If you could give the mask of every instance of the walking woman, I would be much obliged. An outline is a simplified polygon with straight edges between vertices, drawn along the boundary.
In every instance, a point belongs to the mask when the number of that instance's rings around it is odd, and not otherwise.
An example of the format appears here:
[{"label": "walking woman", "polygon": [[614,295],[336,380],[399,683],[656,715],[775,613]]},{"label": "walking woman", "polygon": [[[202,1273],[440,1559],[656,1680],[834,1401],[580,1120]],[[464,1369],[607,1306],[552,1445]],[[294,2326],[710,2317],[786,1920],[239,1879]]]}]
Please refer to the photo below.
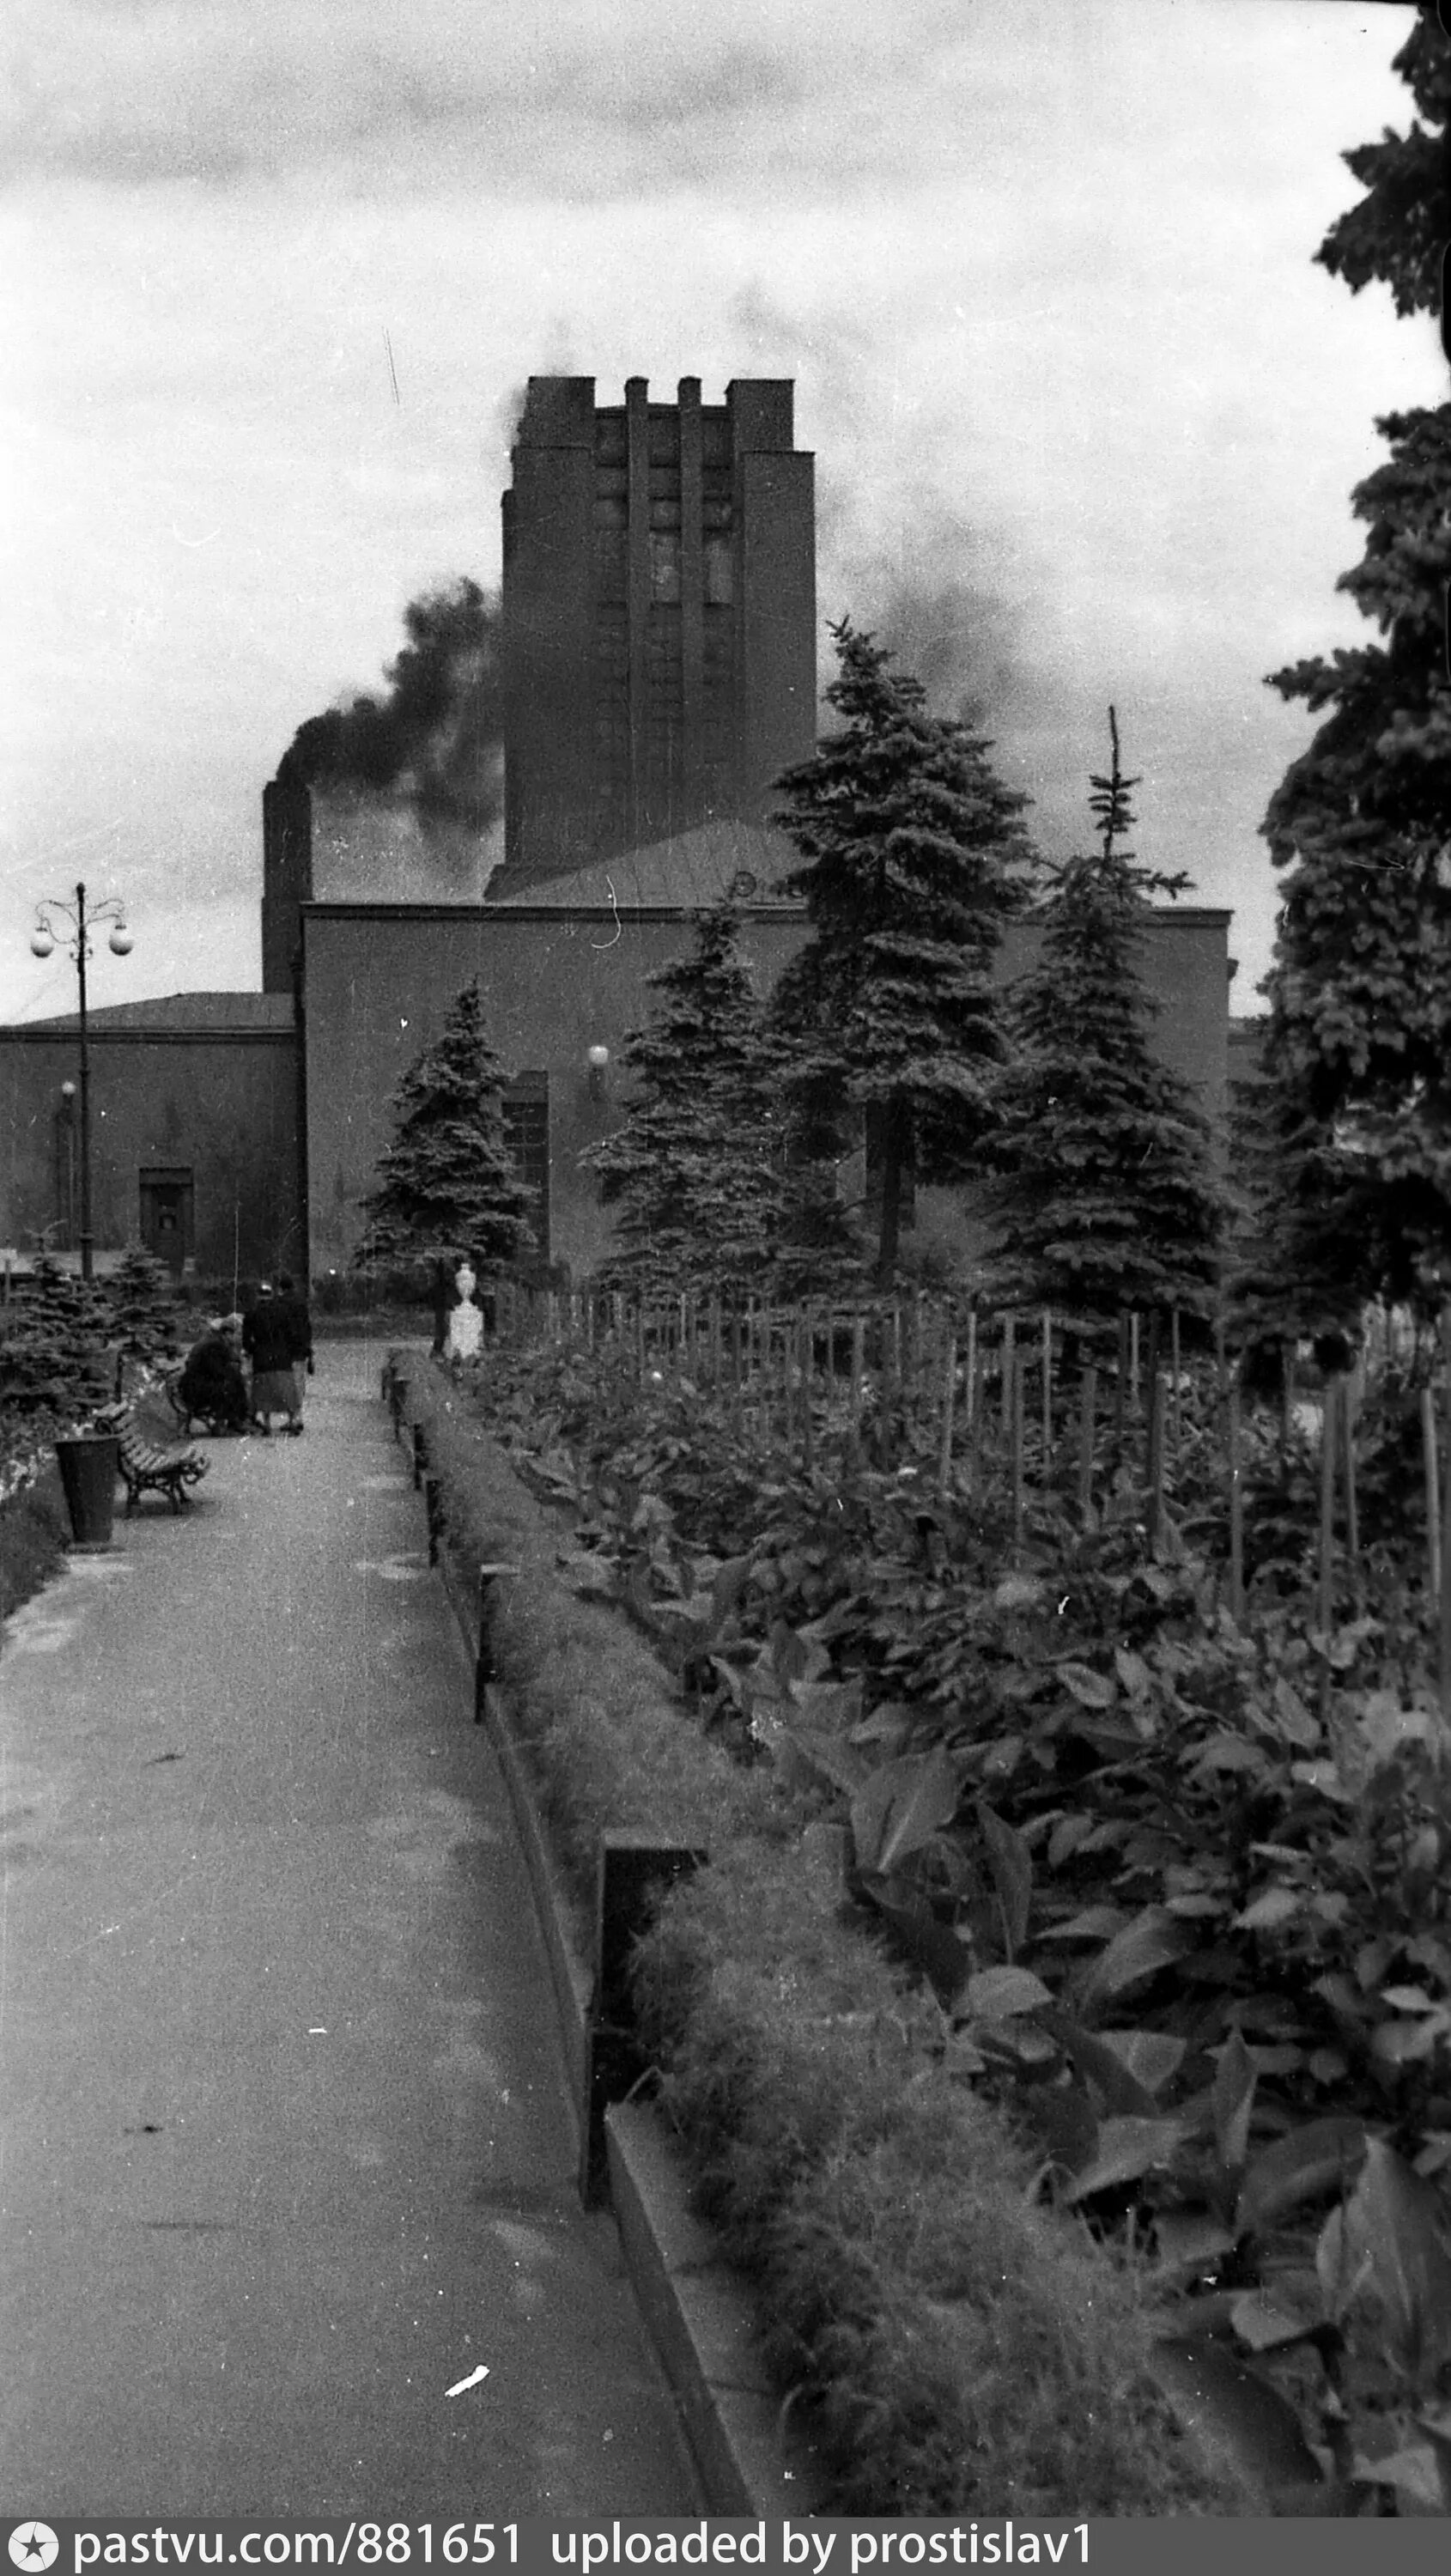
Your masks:
[{"label": "walking woman", "polygon": [[262,1282],[257,1299],[243,1319],[242,1347],[252,1364],[251,1408],[253,1420],[264,1436],[270,1436],[272,1414],[282,1413],[289,1431],[301,1430],[299,1399],[294,1365],[295,1323],[267,1282]]}]

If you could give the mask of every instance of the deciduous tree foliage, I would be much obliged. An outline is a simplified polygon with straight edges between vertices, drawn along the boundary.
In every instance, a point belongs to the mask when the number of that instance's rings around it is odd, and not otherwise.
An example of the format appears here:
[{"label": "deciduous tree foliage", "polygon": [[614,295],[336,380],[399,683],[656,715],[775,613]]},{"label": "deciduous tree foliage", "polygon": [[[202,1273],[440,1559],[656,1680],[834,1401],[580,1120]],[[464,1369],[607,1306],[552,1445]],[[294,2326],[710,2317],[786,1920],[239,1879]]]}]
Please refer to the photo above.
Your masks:
[{"label": "deciduous tree foliage", "polygon": [[1004,1052],[992,968],[1004,924],[1025,906],[1033,852],[1020,818],[1027,799],[1002,785],[987,760],[988,745],[959,720],[928,715],[921,684],[847,619],[833,629],[840,667],[826,697],[844,722],[822,740],[813,759],[783,776],[779,819],[804,861],[783,883],[805,901],[813,935],[778,983],[772,1019],[791,1051],[789,1087],[816,1151],[867,1115],[880,1146],[881,1203],[876,1259],[878,1283],[889,1285],[897,1262],[904,1181],[915,1170],[925,1178],[958,1176],[992,1120],[992,1094]]},{"label": "deciduous tree foliage", "polygon": [[[1272,675],[1270,685],[1326,719],[1274,793],[1263,828],[1284,881],[1264,1053],[1267,1131],[1281,1146],[1268,1171],[1270,1268],[1285,1294],[1334,1318],[1367,1293],[1436,1303],[1451,1282],[1451,699],[1446,667],[1444,591],[1451,569],[1451,404],[1382,418],[1389,459],[1356,488],[1352,505],[1369,532],[1361,563],[1340,580],[1382,639],[1299,662]],[[1373,278],[1388,283],[1401,313],[1424,311],[1436,298],[1439,245],[1448,232],[1443,136],[1412,130],[1346,156],[1369,195],[1330,232],[1318,256],[1356,290]],[[1451,94],[1451,51],[1432,17],[1423,17],[1397,60],[1423,112],[1443,124]]]},{"label": "deciduous tree foliage", "polygon": [[651,974],[648,986],[660,998],[649,1022],[628,1037],[622,1059],[637,1086],[622,1127],[587,1154],[606,1203],[616,1208],[616,1269],[625,1276],[673,1291],[758,1284],[774,1248],[782,1201],[781,1128],[777,1090],[756,994],[740,950],[734,907],[726,902],[700,919],[688,953]]},{"label": "deciduous tree foliage", "polygon": [[458,1261],[467,1256],[480,1275],[495,1273],[533,1245],[529,1191],[517,1173],[506,1138],[501,1097],[507,1076],[485,1035],[480,991],[476,980],[456,995],[437,1040],[421,1052],[401,1081],[393,1103],[394,1136],[378,1165],[376,1186],[364,1203],[368,1223],[358,1256],[366,1264],[406,1266],[416,1261]]},{"label": "deciduous tree foliage", "polygon": [[995,1295],[1092,1320],[1129,1309],[1205,1308],[1214,1289],[1223,1210],[1211,1166],[1210,1130],[1189,1085],[1156,1057],[1148,1035],[1157,1007],[1141,972],[1141,946],[1152,892],[1176,895],[1189,881],[1139,865],[1122,841],[1133,822],[1129,793],[1138,782],[1120,771],[1117,723],[1111,708],[1111,772],[1091,779],[1100,846],[1059,866],[1040,914],[1042,942],[1039,960],[1011,992],[1008,1014],[1016,1054],[999,1090],[999,1124],[987,1148],[995,1236],[991,1262]]}]

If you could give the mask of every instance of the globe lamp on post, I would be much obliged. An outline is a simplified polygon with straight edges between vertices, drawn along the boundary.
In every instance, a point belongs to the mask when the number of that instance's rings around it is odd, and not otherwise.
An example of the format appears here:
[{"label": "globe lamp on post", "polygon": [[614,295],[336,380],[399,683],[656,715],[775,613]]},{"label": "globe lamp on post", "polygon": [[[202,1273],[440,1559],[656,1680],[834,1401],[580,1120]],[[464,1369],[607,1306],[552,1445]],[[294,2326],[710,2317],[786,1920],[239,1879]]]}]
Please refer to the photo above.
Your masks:
[{"label": "globe lamp on post", "polygon": [[[89,1060],[86,966],[91,953],[89,934],[102,924],[109,924],[108,948],[119,957],[129,954],[134,943],[124,919],[124,906],[119,898],[108,898],[87,910],[84,883],[76,884],[74,905],[47,898],[39,904],[29,946],[36,959],[47,960],[59,945],[68,951],[77,970],[79,999],[80,1255],[81,1276],[88,1281],[93,1277],[93,1245],[91,1187]],[[63,1096],[70,1096],[70,1086],[63,1086]]]},{"label": "globe lamp on post", "polygon": [[587,1052],[589,1098],[599,1100],[605,1097],[605,1078],[610,1059],[607,1045],[593,1044]]}]

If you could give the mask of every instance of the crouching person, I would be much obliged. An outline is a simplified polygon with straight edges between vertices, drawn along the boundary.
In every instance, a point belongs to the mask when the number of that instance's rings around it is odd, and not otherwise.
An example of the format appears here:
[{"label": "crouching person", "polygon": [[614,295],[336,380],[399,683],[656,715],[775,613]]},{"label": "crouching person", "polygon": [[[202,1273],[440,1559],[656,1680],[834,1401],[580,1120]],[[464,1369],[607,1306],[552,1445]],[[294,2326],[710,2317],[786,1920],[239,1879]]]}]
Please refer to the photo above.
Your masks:
[{"label": "crouching person", "polygon": [[237,1336],[241,1321],[239,1317],[214,1320],[189,1352],[176,1388],[190,1424],[192,1416],[206,1422],[219,1432],[240,1433],[247,1429],[250,1407]]}]

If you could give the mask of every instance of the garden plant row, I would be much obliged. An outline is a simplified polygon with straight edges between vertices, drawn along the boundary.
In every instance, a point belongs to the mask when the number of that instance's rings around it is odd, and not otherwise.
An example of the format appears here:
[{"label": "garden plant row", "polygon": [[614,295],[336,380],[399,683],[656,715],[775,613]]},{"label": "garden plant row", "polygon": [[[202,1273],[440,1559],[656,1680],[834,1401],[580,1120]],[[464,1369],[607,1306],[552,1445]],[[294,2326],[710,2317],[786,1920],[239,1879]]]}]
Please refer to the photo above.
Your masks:
[{"label": "garden plant row", "polygon": [[[641,1354],[628,1333],[590,1340],[494,1350],[454,1400],[488,1420],[537,1491],[568,1511],[567,1573],[579,1590],[622,1605],[673,1669],[695,1740],[720,1748],[787,1837],[795,1905],[874,1976],[883,1947],[910,1975],[895,2016],[918,2082],[1010,2125],[1042,2211],[1092,2234],[1102,2277],[1131,2285],[1160,2379],[1192,2389],[1260,2491],[1309,2490],[1315,2511],[1445,2511],[1451,2439],[1451,2267],[1445,2243],[1451,2142],[1451,1967],[1445,1887],[1451,1811],[1427,1589],[1419,1389],[1384,1370],[1360,1409],[1358,1601],[1321,1629],[1322,1459],[1281,1412],[1242,1423],[1244,1618],[1225,1608],[1222,1425],[1212,1362],[1178,1371],[1176,1438],[1160,1444],[1163,1518],[1149,1543],[1143,1443],[1108,1449],[1092,1514],[1041,1471],[1023,1509],[1014,1489],[1012,1410],[984,1407],[970,1470],[941,1477],[940,1426],[904,1409],[887,1469],[832,1433],[821,1386],[812,1466],[798,1419],[684,1371],[691,1349]],[[667,1911],[643,1975],[673,1957],[675,2014],[658,2010],[668,2095],[710,2156],[735,2134],[722,2201],[750,2242],[785,2163],[798,2188],[802,2107],[785,2082],[786,2140],[750,2083],[686,2079],[702,2016],[680,2008],[682,1931],[733,1883],[719,1865]],[[810,2389],[837,2327],[826,2294],[797,2373]],[[759,1852],[735,1887],[747,1920]],[[769,2135],[741,2140],[742,2101]],[[885,2006],[859,2006],[877,2047]],[[934,2306],[962,2321],[960,2300],[939,2287]]]}]

